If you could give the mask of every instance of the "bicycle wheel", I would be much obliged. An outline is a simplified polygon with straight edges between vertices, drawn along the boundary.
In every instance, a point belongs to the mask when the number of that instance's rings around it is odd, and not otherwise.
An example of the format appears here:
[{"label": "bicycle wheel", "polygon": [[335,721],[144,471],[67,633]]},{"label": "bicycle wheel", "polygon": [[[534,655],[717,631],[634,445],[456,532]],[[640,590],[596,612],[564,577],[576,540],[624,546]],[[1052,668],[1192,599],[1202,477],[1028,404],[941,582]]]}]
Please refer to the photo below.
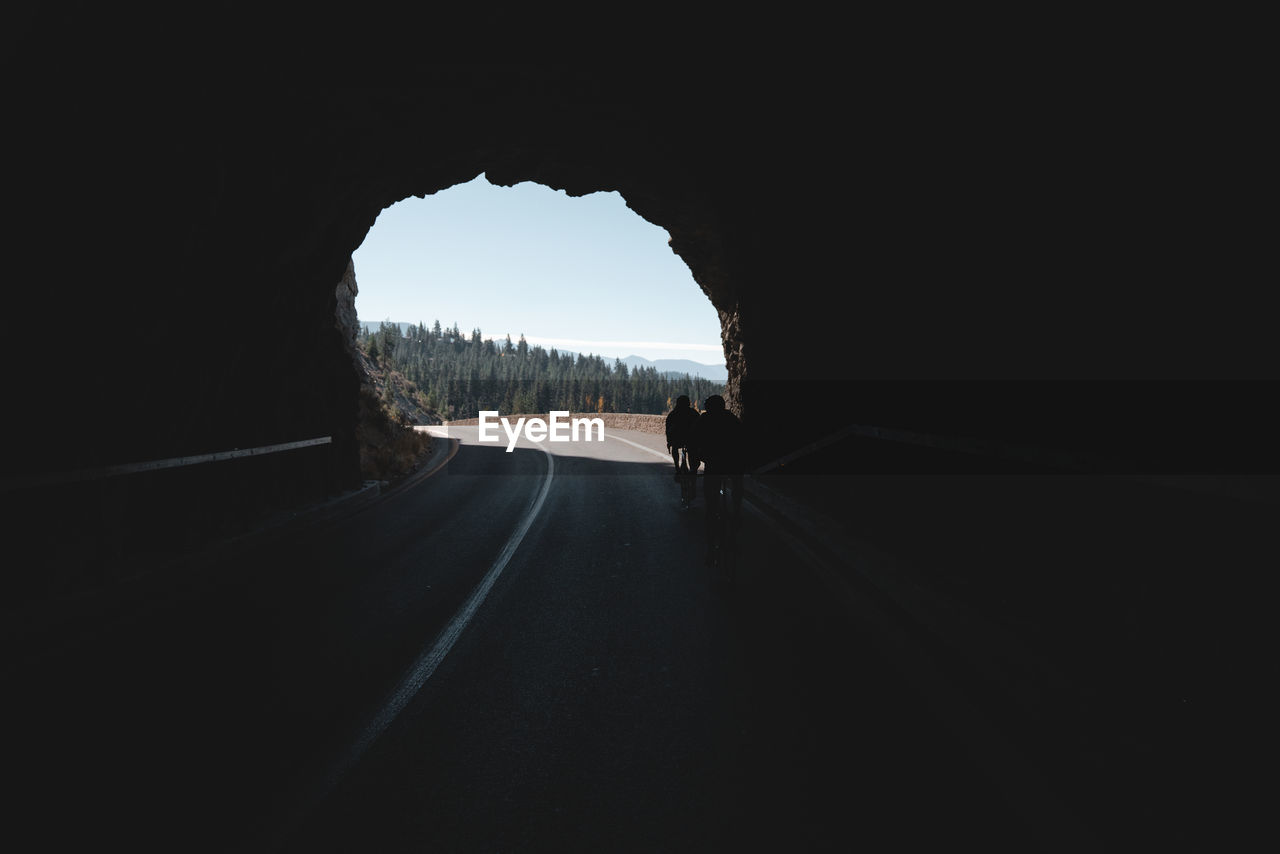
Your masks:
[{"label": "bicycle wheel", "polygon": [[736,527],[733,512],[733,489],[730,479],[724,478],[719,491],[720,518],[718,527],[720,531],[720,543],[719,553],[720,565],[726,587],[732,589],[736,579],[738,553],[737,555]]},{"label": "bicycle wheel", "polygon": [[694,474],[690,470],[688,463],[688,454],[687,449],[681,448],[679,454],[679,463],[678,474],[680,483],[682,507],[687,510],[692,504],[694,486],[693,479]]},{"label": "bicycle wheel", "polygon": [[706,526],[707,566],[717,572],[722,565],[723,539],[721,489],[718,479],[709,473],[704,479],[705,522]]}]

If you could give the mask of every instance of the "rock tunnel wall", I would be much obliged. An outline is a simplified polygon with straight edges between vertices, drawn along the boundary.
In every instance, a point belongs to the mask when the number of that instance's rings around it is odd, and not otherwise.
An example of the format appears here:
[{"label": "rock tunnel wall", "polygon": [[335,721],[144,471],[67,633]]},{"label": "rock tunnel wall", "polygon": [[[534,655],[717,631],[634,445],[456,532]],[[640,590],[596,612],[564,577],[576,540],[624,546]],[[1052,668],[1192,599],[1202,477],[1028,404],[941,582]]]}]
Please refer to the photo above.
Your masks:
[{"label": "rock tunnel wall", "polygon": [[13,113],[24,129],[15,158],[26,169],[9,198],[20,212],[10,285],[13,375],[3,463],[7,477],[332,435],[321,481],[331,491],[358,480],[352,441],[357,383],[336,318],[335,286],[380,210],[410,195],[431,194],[484,173],[496,184],[536,181],[572,194],[615,189],[640,216],[662,227],[721,317],[731,405],[749,420],[761,459],[777,456],[847,422],[1088,446],[1114,455],[1232,444],[1236,467],[1256,467],[1269,420],[1259,402],[1274,388],[1275,344],[1246,281],[1226,276],[1214,232],[1184,240],[1195,202],[1172,189],[1168,172],[1181,153],[1150,145],[1161,129],[1158,117],[1145,124],[1103,98],[1088,104],[1042,91],[1034,106],[1016,79],[955,88],[941,80],[891,87],[837,77],[734,68],[705,73],[468,66],[435,68],[415,90],[230,88],[163,91],[90,84],[18,97]]}]

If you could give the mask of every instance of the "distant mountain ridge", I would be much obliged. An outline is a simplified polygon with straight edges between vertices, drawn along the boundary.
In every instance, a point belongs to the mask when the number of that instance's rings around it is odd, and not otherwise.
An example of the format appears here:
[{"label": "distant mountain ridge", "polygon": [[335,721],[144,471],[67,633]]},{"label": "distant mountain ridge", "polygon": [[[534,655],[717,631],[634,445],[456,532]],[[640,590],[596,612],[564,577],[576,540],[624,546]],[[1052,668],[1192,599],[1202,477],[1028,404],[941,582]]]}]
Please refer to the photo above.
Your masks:
[{"label": "distant mountain ridge", "polygon": [[[666,359],[650,360],[637,355],[630,355],[620,360],[630,369],[652,367],[665,376],[681,376],[685,375],[696,376],[715,382],[727,382],[727,367],[722,364],[707,364],[685,359]],[[360,325],[372,332],[376,332],[382,321],[374,321],[360,320]],[[391,322],[400,327],[402,334],[419,324],[404,322]],[[483,337],[501,340],[506,336],[498,337],[486,335],[482,332]]]},{"label": "distant mountain ridge", "polygon": [[637,355],[630,355],[620,360],[630,368],[644,368],[653,367],[660,373],[669,376],[682,376],[686,374],[718,382],[727,382],[727,369],[725,365],[710,365],[685,359],[667,359],[649,360]]}]

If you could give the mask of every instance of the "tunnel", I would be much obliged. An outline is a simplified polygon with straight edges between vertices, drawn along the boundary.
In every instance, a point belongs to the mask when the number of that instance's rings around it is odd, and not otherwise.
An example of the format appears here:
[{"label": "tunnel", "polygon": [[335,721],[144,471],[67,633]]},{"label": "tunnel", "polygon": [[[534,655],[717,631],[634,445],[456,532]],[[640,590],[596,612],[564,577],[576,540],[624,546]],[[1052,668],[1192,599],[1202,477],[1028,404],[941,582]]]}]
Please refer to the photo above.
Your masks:
[{"label": "tunnel", "polygon": [[[1131,108],[1103,85],[1074,81],[1087,95],[1018,74],[872,84],[829,67],[681,69],[500,65],[432,65],[412,87],[187,86],[88,79],[17,93],[12,106],[7,400],[2,474],[10,553],[29,555],[6,573],[14,603],[59,596],[91,575],[90,596],[111,596],[110,555],[136,547],[107,531],[182,530],[193,548],[223,532],[198,520],[245,517],[244,495],[259,495],[263,514],[361,487],[354,436],[359,382],[337,296],[352,255],[384,208],[484,176],[498,186],[532,181],[576,196],[614,190],[642,218],[660,227],[720,317],[729,406],[748,427],[753,468],[840,484],[823,497],[825,514],[891,543],[958,537],[1019,540],[1017,562],[1061,536],[1097,560],[1084,591],[1052,572],[1019,581],[1037,601],[1066,597],[1076,611],[1062,624],[1095,625],[1144,668],[1163,655],[1182,656],[1202,703],[1217,710],[1222,662],[1244,648],[1202,640],[1231,618],[1216,610],[1188,630],[1206,586],[1251,588],[1274,501],[1276,340],[1251,279],[1226,265],[1233,239],[1204,218],[1212,189],[1197,183],[1197,153],[1171,133],[1176,117]],[[1067,500],[1052,505],[1052,532],[1027,524],[1006,493],[973,499],[958,484],[1021,476],[1052,484],[1125,482],[1084,510]],[[105,467],[319,439],[325,444],[252,462],[193,467],[190,474],[94,479]],[[1172,532],[1190,519],[1204,528],[1192,550]],[[1115,616],[1110,595],[1159,615]],[[923,498],[887,485],[937,479]],[[1109,501],[1133,524],[1118,527],[1098,508]],[[1170,725],[1191,742],[1206,735],[1181,722]],[[1078,646],[1081,667],[1103,653]]]},{"label": "tunnel", "polygon": [[[20,106],[30,116],[19,142],[28,175],[12,191],[33,279],[51,284],[17,288],[16,317],[50,317],[47,336],[15,339],[29,349],[14,398],[37,400],[47,375],[76,372],[81,407],[113,413],[89,441],[72,441],[74,418],[48,418],[38,431],[15,423],[22,440],[60,448],[65,464],[50,466],[40,454],[10,453],[9,472],[120,462],[148,453],[183,453],[285,437],[349,433],[351,381],[333,327],[334,287],[380,210],[410,195],[425,196],[485,173],[495,185],[532,180],[574,195],[615,189],[640,216],[662,227],[721,317],[732,404],[742,413],[792,406],[830,411],[832,420],[1024,441],[1167,469],[1256,471],[1256,460],[1190,459],[1213,431],[1202,411],[1226,411],[1250,438],[1267,376],[1268,337],[1257,330],[1234,283],[1193,278],[1214,249],[1212,233],[1177,247],[1169,218],[1150,209],[1170,195],[1158,156],[1134,160],[1149,129],[1112,114],[1073,116],[1079,136],[1108,129],[1109,149],[1037,127],[1034,114],[1012,131],[1001,112],[1014,90],[958,103],[943,90],[908,98],[872,91],[863,119],[838,108],[820,81],[797,87],[774,75],[723,72],[680,85],[659,76],[500,68],[444,71],[417,92],[196,89],[179,98],[156,90],[79,87]],[[198,366],[137,389],[118,379],[166,337],[185,341]],[[225,333],[242,295],[254,297],[263,332],[229,340]],[[79,309],[61,318],[55,281],[71,282]],[[275,401],[252,400],[259,376],[276,376]],[[797,336],[810,336],[815,359],[792,354]],[[769,438],[776,457],[805,437]],[[353,476],[339,449],[333,478]],[[838,325],[818,325],[815,307]]]}]

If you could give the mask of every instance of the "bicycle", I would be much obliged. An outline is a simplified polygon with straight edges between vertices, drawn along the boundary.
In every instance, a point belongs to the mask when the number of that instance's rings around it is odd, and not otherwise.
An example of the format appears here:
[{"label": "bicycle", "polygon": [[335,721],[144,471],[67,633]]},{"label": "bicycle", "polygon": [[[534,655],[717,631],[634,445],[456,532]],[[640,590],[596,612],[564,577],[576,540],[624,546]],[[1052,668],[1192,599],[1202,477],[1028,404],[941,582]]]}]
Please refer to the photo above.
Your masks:
[{"label": "bicycle", "polygon": [[681,497],[682,509],[689,509],[693,503],[696,485],[695,481],[696,473],[690,469],[689,452],[686,447],[679,447],[678,452],[677,476],[681,487]]},{"label": "bicycle", "polygon": [[707,500],[708,528],[711,565],[719,570],[727,586],[732,587],[736,579],[738,560],[737,534],[740,524],[741,484],[731,475],[712,475],[706,478],[707,482],[704,492]]}]

